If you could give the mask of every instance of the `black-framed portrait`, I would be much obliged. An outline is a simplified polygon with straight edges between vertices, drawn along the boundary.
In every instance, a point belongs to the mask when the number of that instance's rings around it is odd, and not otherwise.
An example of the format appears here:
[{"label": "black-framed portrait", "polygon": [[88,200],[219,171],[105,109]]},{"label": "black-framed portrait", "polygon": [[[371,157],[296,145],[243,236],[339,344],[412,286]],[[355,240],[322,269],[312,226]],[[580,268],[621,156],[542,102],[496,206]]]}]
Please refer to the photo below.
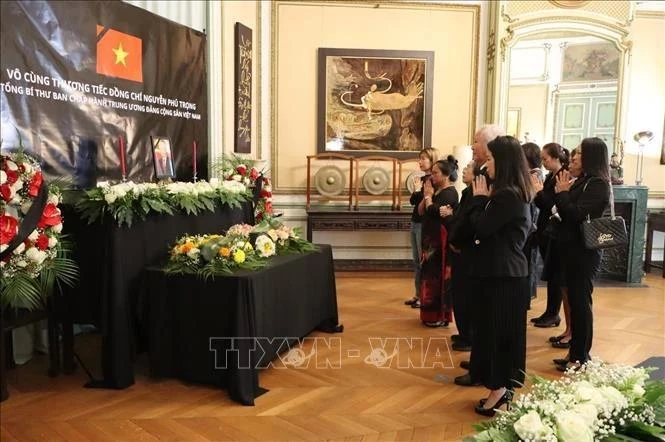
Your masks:
[{"label": "black-framed portrait", "polygon": [[156,179],[175,179],[175,175],[171,143],[170,139],[168,137],[156,136],[151,136],[151,145]]},{"label": "black-framed portrait", "polygon": [[416,157],[419,151],[431,145],[434,51],[373,50],[363,49],[318,48],[318,114],[317,149],[319,153],[338,152],[356,156],[374,155],[385,155],[400,158]]}]

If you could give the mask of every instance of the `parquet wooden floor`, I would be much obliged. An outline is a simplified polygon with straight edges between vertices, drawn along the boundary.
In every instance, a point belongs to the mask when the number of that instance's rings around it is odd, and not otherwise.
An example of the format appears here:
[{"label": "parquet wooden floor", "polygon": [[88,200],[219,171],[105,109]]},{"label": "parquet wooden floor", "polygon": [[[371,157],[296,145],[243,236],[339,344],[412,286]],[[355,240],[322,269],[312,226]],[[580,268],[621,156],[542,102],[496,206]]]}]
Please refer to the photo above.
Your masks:
[{"label": "parquet wooden floor", "polygon": [[[404,306],[403,302],[411,293],[412,282],[408,274],[348,274],[338,274],[337,283],[340,318],[345,326],[344,334],[331,335],[316,333],[311,336],[327,339],[328,348],[317,341],[315,358],[340,367],[317,368],[311,360],[307,368],[286,367],[280,364],[261,373],[259,383],[270,391],[257,399],[255,407],[245,407],[230,401],[225,392],[207,386],[187,385],[175,380],[153,380],[145,376],[145,362],[137,361],[137,384],[123,391],[84,389],[85,373],[80,369],[73,375],[49,379],[46,374],[46,358],[40,355],[27,364],[9,372],[10,398],[0,405],[0,437],[2,441],[184,441],[229,440],[252,441],[297,440],[370,441],[438,441],[457,440],[473,431],[471,424],[482,420],[472,410],[473,404],[486,393],[482,388],[457,387],[452,383],[453,377],[465,372],[457,367],[469,354],[447,351],[447,339],[456,329],[429,329],[420,325],[417,311]],[[665,355],[665,311],[664,280],[654,273],[645,279],[648,288],[597,288],[594,297],[596,323],[593,355],[608,361],[636,364],[652,356]],[[558,376],[550,360],[565,354],[546,345],[546,338],[562,329],[539,329],[528,327],[528,371],[548,377]],[[77,349],[86,363],[95,366],[98,336],[77,336]],[[545,290],[540,288],[529,317],[540,314],[544,306]],[[304,354],[310,354],[315,342],[311,341],[303,345]],[[434,366],[435,361],[443,361],[446,367]],[[420,352],[419,341],[424,344],[425,351]],[[401,341],[386,338],[407,338]],[[414,366],[408,368],[408,358]]]}]

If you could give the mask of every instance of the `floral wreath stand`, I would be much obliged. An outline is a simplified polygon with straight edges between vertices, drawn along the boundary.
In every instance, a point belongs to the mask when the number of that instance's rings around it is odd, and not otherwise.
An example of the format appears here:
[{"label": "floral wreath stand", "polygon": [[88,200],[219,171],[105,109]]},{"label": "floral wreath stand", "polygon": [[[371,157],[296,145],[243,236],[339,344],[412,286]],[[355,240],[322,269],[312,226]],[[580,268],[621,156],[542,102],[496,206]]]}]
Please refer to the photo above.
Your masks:
[{"label": "floral wreath stand", "polygon": [[[49,187],[42,178],[40,172],[34,173],[26,187],[18,177],[26,171],[25,164],[30,165],[29,160],[21,165],[22,169],[17,168],[16,164],[3,155],[1,176],[2,210],[2,248],[0,252],[4,272],[15,255],[14,251],[31,247],[37,250],[37,243],[29,243],[31,235],[44,227],[39,225],[44,221],[44,215],[47,209],[58,215],[58,223],[62,223],[55,205],[49,202]],[[7,377],[6,370],[14,367],[12,330],[45,319],[48,323],[49,364],[48,373],[51,377],[59,375],[60,370],[59,317],[68,319],[67,324],[71,324],[70,316],[65,314],[64,308],[59,316],[56,308],[58,296],[44,296],[43,287],[36,292],[42,291],[38,301],[33,300],[32,305],[12,304],[9,300],[6,306],[0,305],[0,402],[8,398]],[[24,219],[11,221],[12,216],[6,209],[6,205],[14,201],[14,196],[26,190],[33,200],[26,210]],[[65,348],[70,350],[65,355],[65,361],[69,360],[73,362],[73,340],[65,336]],[[65,371],[73,371],[73,363],[66,364]],[[3,278],[1,284],[7,284],[8,280]],[[63,327],[63,332],[71,328]],[[16,188],[9,187],[17,183]],[[8,286],[2,286],[3,292]],[[7,165],[11,162],[13,169]],[[51,241],[45,236],[46,242]]]},{"label": "floral wreath stand", "polygon": [[2,338],[0,341],[0,401],[4,401],[8,398],[7,377],[7,370],[15,367],[13,356],[12,330],[27,325],[46,319],[47,321],[49,353],[49,363],[48,372],[49,376],[54,377],[58,375],[60,370],[60,346],[58,338],[58,322],[53,299],[49,299],[46,306],[42,309],[38,310],[30,311],[26,309],[12,310],[8,309],[0,309],[0,330]]}]

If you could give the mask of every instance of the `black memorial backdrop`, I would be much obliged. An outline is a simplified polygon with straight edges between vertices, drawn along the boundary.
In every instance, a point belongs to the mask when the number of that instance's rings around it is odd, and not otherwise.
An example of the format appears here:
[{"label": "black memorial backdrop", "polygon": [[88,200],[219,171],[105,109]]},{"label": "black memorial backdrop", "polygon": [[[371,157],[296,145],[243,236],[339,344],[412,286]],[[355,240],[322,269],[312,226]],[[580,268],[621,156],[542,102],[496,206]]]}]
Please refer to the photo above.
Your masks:
[{"label": "black memorial backdrop", "polygon": [[155,176],[150,135],[170,138],[177,180],[188,181],[192,179],[192,143],[196,141],[198,178],[207,178],[208,145],[207,136],[206,35],[121,1],[2,1],[0,35],[2,150],[16,148],[20,137],[26,150],[40,158],[47,178],[72,177],[76,186],[82,188],[94,186],[97,181],[121,179],[121,161],[118,139],[125,139],[127,180],[151,181]]}]

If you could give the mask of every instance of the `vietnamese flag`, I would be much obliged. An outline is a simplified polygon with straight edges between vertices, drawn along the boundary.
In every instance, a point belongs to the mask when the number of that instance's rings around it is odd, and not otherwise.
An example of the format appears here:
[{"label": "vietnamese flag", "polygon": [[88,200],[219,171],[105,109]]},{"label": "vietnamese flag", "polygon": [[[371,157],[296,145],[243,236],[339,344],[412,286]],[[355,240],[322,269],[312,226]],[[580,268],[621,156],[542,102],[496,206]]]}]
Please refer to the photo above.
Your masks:
[{"label": "vietnamese flag", "polygon": [[98,25],[97,26],[97,60],[96,71],[100,74],[113,77],[121,78],[142,83],[142,41],[140,38]]}]

